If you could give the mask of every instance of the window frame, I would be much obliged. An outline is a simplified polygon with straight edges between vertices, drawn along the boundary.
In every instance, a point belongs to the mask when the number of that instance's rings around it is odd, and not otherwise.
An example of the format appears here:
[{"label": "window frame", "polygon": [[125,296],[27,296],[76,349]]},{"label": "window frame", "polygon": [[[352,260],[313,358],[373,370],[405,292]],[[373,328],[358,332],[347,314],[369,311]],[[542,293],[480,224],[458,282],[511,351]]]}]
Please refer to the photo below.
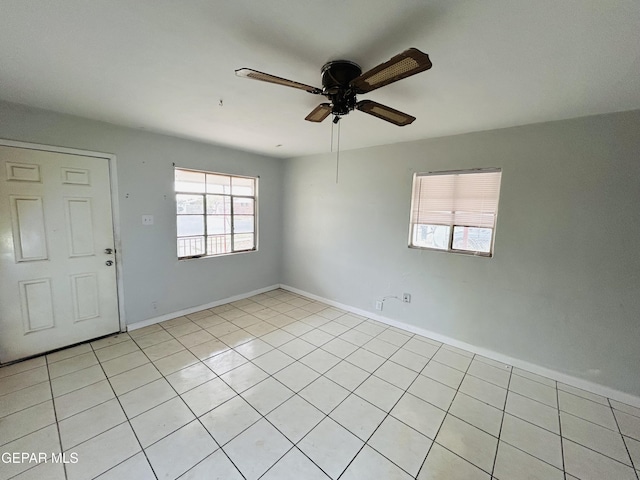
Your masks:
[{"label": "window frame", "polygon": [[[174,166],[174,212],[176,220],[176,240],[192,238],[204,238],[204,247],[205,253],[197,255],[179,256],[179,248],[176,242],[176,252],[178,260],[186,260],[204,258],[210,258],[254,252],[258,251],[258,214],[259,176],[240,175],[188,168]],[[218,237],[218,234],[214,235],[208,234],[208,217],[212,215],[207,213],[207,196],[215,196],[228,197],[230,206],[230,227],[231,251],[222,253],[206,254],[209,237]],[[244,234],[249,233],[253,233],[253,248],[238,250],[234,249],[235,236],[234,229],[235,214],[234,213],[234,199],[253,199],[253,232],[238,232]],[[205,174],[204,184],[205,188],[205,192],[193,192],[181,191],[176,188],[175,182],[176,172],[179,171]],[[178,218],[181,216],[198,216],[203,217],[204,227],[204,231],[203,235],[195,235],[179,236],[177,231],[178,227]],[[178,195],[202,196],[203,204],[203,214],[180,214],[177,210],[177,199]],[[212,175],[224,177],[229,177],[230,193],[210,193],[206,191],[207,179],[206,175]],[[232,193],[233,189],[233,178],[250,179],[254,181],[254,195],[235,195]],[[249,216],[241,214],[237,216]]]},{"label": "window frame", "polygon": [[[416,245],[414,244],[415,230],[416,226],[421,224],[414,222],[413,214],[415,206],[417,178],[418,177],[489,173],[500,173],[502,176],[502,168],[489,167],[491,168],[481,168],[443,171],[415,172],[412,178],[412,182],[411,205],[409,215],[409,225],[408,248],[421,250],[425,250],[479,257],[492,258],[494,254],[494,251],[501,186],[501,178],[498,186],[496,207],[494,217],[493,228],[464,225],[460,225],[453,223],[431,223],[423,225],[440,226],[449,228],[449,232],[447,244],[447,249]],[[491,237],[489,251],[485,252],[476,250],[455,249],[453,245],[454,241],[454,235],[456,227],[461,228],[481,228],[491,230]]]}]

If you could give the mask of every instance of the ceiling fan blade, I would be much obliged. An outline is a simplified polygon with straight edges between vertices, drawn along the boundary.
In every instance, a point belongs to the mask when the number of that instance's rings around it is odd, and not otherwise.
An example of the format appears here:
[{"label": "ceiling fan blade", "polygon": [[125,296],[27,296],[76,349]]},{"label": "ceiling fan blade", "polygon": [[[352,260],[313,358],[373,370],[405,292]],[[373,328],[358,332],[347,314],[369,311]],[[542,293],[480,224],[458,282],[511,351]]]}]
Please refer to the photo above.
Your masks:
[{"label": "ceiling fan blade", "polygon": [[315,108],[305,119],[305,120],[313,122],[321,122],[331,113],[332,109],[331,104],[327,103],[322,103]]},{"label": "ceiling fan blade", "polygon": [[415,48],[410,48],[387,61],[362,74],[350,83],[356,89],[357,93],[366,93],[386,85],[430,69],[432,65],[428,55]]},{"label": "ceiling fan blade", "polygon": [[356,103],[356,109],[357,109],[371,115],[399,126],[403,126],[411,124],[416,118],[410,115],[373,101],[368,100],[364,100]]},{"label": "ceiling fan blade", "polygon": [[269,74],[246,68],[235,70],[236,76],[248,78],[276,84],[304,90],[310,93],[317,94],[322,93],[322,90],[315,87],[294,81],[275,76]]}]

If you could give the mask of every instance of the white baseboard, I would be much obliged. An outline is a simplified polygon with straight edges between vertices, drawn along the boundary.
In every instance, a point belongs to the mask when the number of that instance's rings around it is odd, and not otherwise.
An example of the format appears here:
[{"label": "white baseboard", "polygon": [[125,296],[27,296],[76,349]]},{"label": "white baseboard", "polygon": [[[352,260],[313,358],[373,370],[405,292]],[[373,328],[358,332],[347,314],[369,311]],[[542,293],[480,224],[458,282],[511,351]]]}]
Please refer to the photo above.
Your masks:
[{"label": "white baseboard", "polygon": [[240,300],[269,291],[279,288],[279,284],[269,286],[259,289],[212,302],[210,303],[189,308],[163,315],[127,325],[127,331],[131,331],[146,327],[157,323],[193,313],[206,309],[211,308],[228,303]]},{"label": "white baseboard", "polygon": [[344,310],[396,327],[400,328],[425,337],[481,355],[507,365],[513,366],[593,393],[604,396],[617,401],[640,408],[640,397],[560,372],[509,356],[481,347],[477,346],[412,325],[385,317],[381,315],[328,299],[281,283],[280,288],[296,293]]}]

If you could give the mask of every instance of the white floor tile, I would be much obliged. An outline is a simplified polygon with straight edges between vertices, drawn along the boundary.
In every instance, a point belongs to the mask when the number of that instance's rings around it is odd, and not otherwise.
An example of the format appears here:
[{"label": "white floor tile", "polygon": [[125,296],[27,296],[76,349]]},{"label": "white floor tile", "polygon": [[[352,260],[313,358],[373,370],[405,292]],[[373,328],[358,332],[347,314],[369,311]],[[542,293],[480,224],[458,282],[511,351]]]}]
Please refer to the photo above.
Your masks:
[{"label": "white floor tile", "polygon": [[414,478],[410,476],[396,465],[384,457],[367,445],[366,444],[341,477],[341,480],[357,480],[379,478],[387,480],[410,480]]},{"label": "white floor tile", "polygon": [[561,412],[560,417],[563,437],[581,445],[596,451],[630,466],[632,465],[624,442],[620,433],[610,430],[601,426],[563,412]]},{"label": "white floor tile", "polygon": [[241,474],[221,449],[217,450],[180,477],[180,480],[244,480]]},{"label": "white floor tile", "polygon": [[400,398],[404,392],[400,389],[381,379],[374,376],[371,376],[361,384],[354,392],[357,395],[363,398],[386,412],[389,412]]},{"label": "white floor tile", "polygon": [[289,452],[268,471],[260,480],[330,480],[327,475],[296,448],[292,448]]},{"label": "white floor tile", "polygon": [[362,348],[385,358],[388,358],[392,355],[397,351],[398,351],[399,347],[391,343],[386,342],[378,338],[374,338],[362,346]]},{"label": "white floor tile", "polygon": [[159,330],[154,332],[147,335],[141,336],[136,336],[134,339],[136,344],[141,348],[147,348],[172,339],[173,338],[167,331],[163,330]]},{"label": "white floor tile", "polygon": [[253,363],[269,374],[272,375],[295,361],[294,359],[277,349],[275,349],[253,360]]},{"label": "white floor tile", "polygon": [[370,374],[364,370],[345,361],[338,364],[323,375],[347,389],[352,391],[366,379]]},{"label": "white floor tile", "polygon": [[611,408],[569,393],[559,390],[558,394],[560,410],[589,421],[610,429],[617,432],[618,428]]},{"label": "white floor tile", "polygon": [[616,411],[615,414],[620,430],[625,436],[631,437],[635,439],[640,441],[640,418],[620,411]]},{"label": "white floor tile", "polygon": [[114,390],[117,395],[121,395],[161,378],[161,375],[153,364],[150,363],[143,365],[109,378],[109,381]]},{"label": "white floor tile", "polygon": [[531,455],[560,469],[564,468],[563,467],[561,440],[560,436],[518,418],[509,414],[505,414],[501,434],[501,440]]},{"label": "white floor tile", "polygon": [[178,352],[185,349],[185,348],[181,343],[174,339],[166,341],[144,349],[143,350],[148,357],[151,361],[155,361],[167,356]]},{"label": "white floor tile", "polygon": [[0,419],[0,444],[5,444],[41,429],[56,422],[53,403],[50,399],[44,402],[22,410]]},{"label": "white floor tile", "polygon": [[386,417],[386,413],[372,404],[357,396],[352,394],[341,403],[336,409],[331,412],[330,417],[362,440],[366,442]]},{"label": "white floor tile", "polygon": [[563,451],[564,455],[566,472],[575,476],[581,480],[600,480],[605,479],[628,480],[637,480],[633,469],[625,465],[569,440],[563,439]]},{"label": "white floor tile", "polygon": [[156,478],[147,460],[145,455],[141,452],[128,459],[107,471],[95,479],[98,480],[121,480],[124,478],[129,478],[137,480],[155,480]]},{"label": "white floor tile", "polygon": [[306,365],[319,373],[324,373],[335,365],[340,362],[340,358],[321,349],[317,349],[300,359],[300,362]]},{"label": "white floor tile", "polygon": [[430,439],[391,416],[388,416],[376,431],[368,442],[369,445],[394,463],[413,476],[417,475],[422,464],[432,443]]},{"label": "white floor tile", "polygon": [[442,348],[440,348],[438,352],[432,357],[433,360],[451,367],[463,372],[465,372],[469,366],[471,362],[471,358],[449,350]]},{"label": "white floor tile", "polygon": [[335,338],[322,346],[322,349],[342,359],[343,359],[353,353],[358,347],[340,338]]},{"label": "white floor tile", "polygon": [[412,370],[397,364],[391,361],[388,361],[383,364],[375,371],[374,375],[392,384],[401,389],[406,390],[417,377],[418,373]]},{"label": "white floor tile", "polygon": [[[59,439],[57,425],[51,425],[2,446],[2,452],[23,452],[37,455],[41,452],[47,453],[47,459],[51,459],[51,453],[59,454],[61,450]],[[26,470],[33,468],[34,464],[28,462],[20,463],[3,463],[0,472],[2,480],[13,477]]]},{"label": "white floor tile", "polygon": [[165,479],[174,479],[182,474],[207,457],[217,449],[217,445],[203,426],[197,421],[193,421],[147,448],[146,454],[158,478]]},{"label": "white floor tile", "polygon": [[125,422],[77,446],[72,448],[71,452],[77,453],[78,462],[66,464],[67,476],[69,480],[80,480],[91,479],[101,474],[139,452],[141,449],[129,424]]},{"label": "white floor tile", "polygon": [[315,407],[297,395],[291,398],[267,415],[268,420],[293,443],[297,443],[324,418],[324,414]]},{"label": "white floor tile", "polygon": [[146,448],[157,441],[182,427],[196,418],[193,415],[182,399],[176,397],[168,401],[155,407],[136,417],[131,420],[131,424],[143,448]]},{"label": "white floor tile", "polygon": [[295,362],[276,373],[274,377],[295,392],[299,391],[317,378],[318,378],[319,374],[305,365],[299,362]]},{"label": "white floor tile", "polygon": [[51,385],[54,397],[57,397],[100,381],[106,378],[100,365],[95,365],[51,380]]},{"label": "white floor tile", "polygon": [[268,374],[252,363],[246,363],[220,376],[220,378],[238,393],[241,393],[268,377]]},{"label": "white floor tile", "polygon": [[92,350],[91,352],[78,355],[52,363],[48,364],[49,371],[49,375],[51,379],[77,371],[98,364],[98,360]]},{"label": "white floor tile", "polygon": [[415,429],[431,439],[434,439],[445,417],[446,412],[419,398],[409,393],[405,393],[399,401],[391,411],[390,414],[394,417]]},{"label": "white floor tile", "polygon": [[214,339],[215,340],[210,340],[201,344],[196,345],[189,348],[189,351],[199,359],[204,360],[226,351],[230,348],[222,342]]},{"label": "white floor tile", "polygon": [[380,356],[361,348],[345,358],[346,361],[370,373],[372,373],[386,361],[385,358]]},{"label": "white floor tile", "polygon": [[12,480],[66,480],[66,476],[63,464],[61,463],[50,463],[41,463],[37,466],[30,469],[12,478]]},{"label": "white floor tile", "polygon": [[500,369],[477,360],[473,360],[466,374],[472,375],[493,384],[506,389],[508,385],[511,374],[510,370],[506,369]]},{"label": "white floor tile", "polygon": [[518,375],[512,375],[512,376],[509,386],[509,390],[537,401],[554,408],[558,408],[557,393],[555,388],[545,385]]},{"label": "white floor tile", "polygon": [[242,393],[242,397],[258,411],[263,415],[266,415],[294,395],[294,392],[272,377],[269,377],[252,387]]},{"label": "white floor tile", "polygon": [[363,445],[362,441],[331,419],[327,417],[310,432],[298,445],[299,449],[332,478],[337,479],[360,450]]},{"label": "white floor tile", "polygon": [[113,359],[102,363],[103,369],[108,377],[112,377],[121,373],[125,372],[142,365],[149,363],[149,360],[142,351],[136,351]]},{"label": "white floor tile", "polygon": [[67,450],[126,421],[126,417],[118,401],[114,398],[68,418],[59,422],[59,431],[63,449]]},{"label": "white floor tile", "polygon": [[211,434],[218,444],[222,446],[261,418],[260,414],[239,395],[232,398],[199,418],[203,424]]},{"label": "white floor tile", "polygon": [[120,402],[128,418],[132,418],[172,398],[177,395],[170,385],[165,379],[162,378],[119,396]]},{"label": "white floor tile", "polygon": [[490,475],[465,460],[439,445],[434,443],[417,478],[419,480],[490,480]]},{"label": "white floor tile", "polygon": [[175,372],[166,376],[167,381],[171,384],[178,394],[181,394],[214,378],[216,378],[216,374],[211,371],[204,363],[197,363],[195,364]]},{"label": "white floor tile", "polygon": [[104,380],[99,382],[54,399],[57,419],[59,421],[97,405],[115,397],[115,395],[108,381]]},{"label": "white floor tile", "polygon": [[463,393],[458,392],[449,410],[449,413],[486,432],[496,437],[499,435],[502,421],[503,411]]},{"label": "white floor tile", "polygon": [[45,356],[42,356],[31,359],[22,361],[6,366],[0,367],[0,378],[4,378],[10,376],[30,370],[40,367],[43,367],[47,365]]},{"label": "white floor tile", "polygon": [[270,344],[260,339],[254,339],[235,348],[235,350],[246,358],[252,360],[274,349]]},{"label": "white floor tile", "polygon": [[204,360],[204,362],[212,371],[218,375],[222,375],[237,367],[247,363],[247,359],[233,350],[229,350]]},{"label": "white floor tile", "polygon": [[467,374],[460,386],[459,391],[464,393],[501,410],[504,409],[507,392],[507,390],[485,381]]},{"label": "white floor tile", "polygon": [[51,399],[52,397],[51,390],[49,382],[43,382],[14,392],[0,397],[0,418],[4,417],[11,414]]},{"label": "white floor tile", "polygon": [[509,391],[506,404],[505,411],[511,414],[536,425],[557,434],[560,434],[559,423],[559,414],[558,410],[519,394]]},{"label": "white floor tile", "polygon": [[454,389],[458,389],[464,377],[464,373],[460,371],[436,361],[430,361],[421,372],[421,374],[448,386]]},{"label": "white floor tile", "polygon": [[235,396],[237,394],[228,385],[218,378],[203,384],[181,395],[182,398],[187,404],[196,416],[200,416]]},{"label": "white floor tile", "polygon": [[[336,333],[330,334],[329,331],[333,329],[324,330],[329,326],[331,326],[332,322],[330,322],[325,325],[323,325],[317,329],[312,330],[300,336],[301,339],[314,345],[317,347],[319,347],[325,344],[331,340],[335,338]],[[340,324],[339,326],[340,334],[349,329],[341,325]]]},{"label": "white floor tile", "polygon": [[350,392],[334,382],[322,376],[313,382],[300,391],[299,395],[327,415],[341,402],[348,396]]},{"label": "white floor tile", "polygon": [[266,420],[262,419],[250,427],[223,447],[223,449],[247,480],[254,480],[260,477],[286,453],[292,447],[291,443]]},{"label": "white floor tile", "polygon": [[496,459],[493,475],[498,480],[564,480],[564,473],[560,470],[504,442],[500,442]]},{"label": "white floor tile", "polygon": [[184,350],[168,356],[154,362],[154,364],[161,374],[166,376],[170,374],[194,364],[198,363],[198,358],[191,352],[187,350]]},{"label": "white floor tile", "polygon": [[494,437],[471,425],[448,414],[436,438],[436,442],[472,463],[486,472],[491,472],[493,465],[498,440]]},{"label": "white floor tile", "polygon": [[304,356],[308,354],[317,348],[316,346],[310,343],[298,338],[286,343],[279,347],[281,351],[294,358],[299,359]]},{"label": "white floor tile", "polygon": [[456,394],[456,390],[437,381],[425,376],[419,375],[408,390],[408,392],[430,403],[443,410],[448,410]]}]

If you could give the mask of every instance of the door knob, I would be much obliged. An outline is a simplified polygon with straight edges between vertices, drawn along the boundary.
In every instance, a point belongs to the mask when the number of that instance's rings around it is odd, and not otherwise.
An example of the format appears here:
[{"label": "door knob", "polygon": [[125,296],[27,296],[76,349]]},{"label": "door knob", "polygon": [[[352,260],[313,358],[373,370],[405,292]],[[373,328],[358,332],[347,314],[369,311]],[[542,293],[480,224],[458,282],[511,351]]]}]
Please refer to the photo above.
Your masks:
[{"label": "door knob", "polygon": [[104,251],[105,254],[112,254],[113,252],[114,251],[110,248],[106,248]]},{"label": "door knob", "polygon": [[113,261],[109,260],[104,263],[108,266],[112,266],[113,265]]}]

